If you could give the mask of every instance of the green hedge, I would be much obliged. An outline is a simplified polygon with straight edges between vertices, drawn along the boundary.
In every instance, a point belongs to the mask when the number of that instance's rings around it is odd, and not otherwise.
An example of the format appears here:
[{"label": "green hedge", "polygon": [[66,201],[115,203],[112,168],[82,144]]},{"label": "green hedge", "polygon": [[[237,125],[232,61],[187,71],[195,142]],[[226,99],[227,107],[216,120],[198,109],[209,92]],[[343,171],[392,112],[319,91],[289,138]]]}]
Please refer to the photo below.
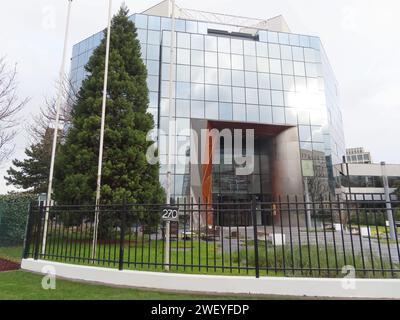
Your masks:
[{"label": "green hedge", "polygon": [[0,247],[5,246],[22,245],[24,240],[28,211],[30,202],[36,200],[37,196],[30,194],[10,194],[8,195],[0,195]]},{"label": "green hedge", "polygon": [[[384,227],[386,224],[387,218],[387,214],[386,210],[378,210],[380,209],[366,211],[362,209],[361,210],[358,214],[358,218],[357,219],[357,214],[353,214],[351,219],[351,223],[355,225],[359,223],[361,224],[359,225],[367,225],[367,224],[375,226],[375,225]],[[395,221],[400,221],[400,208],[393,208],[393,217]]]}]

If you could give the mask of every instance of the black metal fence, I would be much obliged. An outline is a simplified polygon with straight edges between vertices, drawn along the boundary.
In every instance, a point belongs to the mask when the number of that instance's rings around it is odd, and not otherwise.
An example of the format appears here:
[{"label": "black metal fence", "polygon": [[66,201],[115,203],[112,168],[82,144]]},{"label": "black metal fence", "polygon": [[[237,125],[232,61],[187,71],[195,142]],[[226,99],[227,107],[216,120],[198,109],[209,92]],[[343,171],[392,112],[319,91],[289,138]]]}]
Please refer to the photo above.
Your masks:
[{"label": "black metal fence", "polygon": [[[48,208],[44,206],[31,206],[24,252],[24,258],[45,259],[62,262],[103,266],[122,269],[158,271],[169,270],[173,272],[262,276],[292,276],[343,277],[353,268],[358,277],[397,278],[400,274],[399,264],[400,258],[399,233],[400,229],[400,202],[392,200],[389,204],[381,197],[362,196],[349,199],[336,198],[308,202],[297,197],[278,198],[270,202],[253,201],[245,203],[221,203],[209,204],[191,200],[174,204],[180,210],[177,221],[166,222],[162,220],[163,205],[133,204],[103,205],[99,207],[98,238],[94,255],[93,239],[95,207],[90,205],[53,206]],[[43,237],[46,221],[48,215],[46,235]]]}]

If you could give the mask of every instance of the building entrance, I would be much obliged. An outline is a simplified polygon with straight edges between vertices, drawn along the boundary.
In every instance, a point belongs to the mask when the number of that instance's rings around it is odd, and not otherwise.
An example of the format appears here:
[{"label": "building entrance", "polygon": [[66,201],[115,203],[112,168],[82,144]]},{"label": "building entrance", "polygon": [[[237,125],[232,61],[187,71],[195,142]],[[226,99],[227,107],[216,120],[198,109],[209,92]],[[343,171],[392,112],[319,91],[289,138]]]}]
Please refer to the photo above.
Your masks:
[{"label": "building entrance", "polygon": [[272,198],[268,195],[263,195],[259,194],[255,195],[250,194],[246,195],[224,194],[225,195],[214,196],[213,203],[214,219],[214,224],[221,226],[251,226],[254,224],[253,219],[253,215],[251,211],[253,196],[256,201],[256,220],[257,225],[272,225],[272,216],[273,212],[271,202]]},{"label": "building entrance", "polygon": [[[249,175],[237,175],[235,170],[237,165],[234,161],[235,157],[232,150],[227,150],[223,139],[221,139],[219,149],[214,152],[219,152],[221,161],[220,164],[213,165],[212,175],[213,179],[212,189],[214,210],[216,210],[219,214],[215,216],[216,222],[219,225],[227,226],[231,225],[244,226],[252,225],[251,204],[253,197],[260,203],[265,202],[270,202],[272,199],[272,177],[271,170],[272,166],[271,162],[272,150],[272,137],[263,136],[255,138],[254,147],[254,171]],[[269,209],[261,210],[261,203],[257,212],[257,223],[265,225],[269,224],[270,220],[268,216]],[[245,139],[243,139],[243,153],[245,149]],[[228,163],[224,160],[229,159]]]}]

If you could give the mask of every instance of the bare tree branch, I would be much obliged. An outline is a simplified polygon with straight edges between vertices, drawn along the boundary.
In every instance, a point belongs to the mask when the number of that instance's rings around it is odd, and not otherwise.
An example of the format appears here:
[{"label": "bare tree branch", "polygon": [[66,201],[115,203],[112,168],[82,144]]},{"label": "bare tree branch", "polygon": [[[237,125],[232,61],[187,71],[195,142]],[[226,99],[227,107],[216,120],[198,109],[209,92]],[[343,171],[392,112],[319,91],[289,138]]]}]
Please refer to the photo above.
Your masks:
[{"label": "bare tree branch", "polygon": [[28,102],[28,98],[21,100],[18,98],[17,91],[17,82],[16,78],[17,74],[16,64],[13,68],[8,68],[4,56],[0,60],[0,163],[10,156],[16,146],[11,143],[17,133],[15,127],[19,124],[16,116]]},{"label": "bare tree branch", "polygon": [[[42,140],[46,133],[46,130],[53,127],[56,116],[56,108],[57,100],[56,96],[51,98],[46,98],[45,101],[44,106],[40,108],[39,114],[33,116],[33,122],[27,124],[26,129],[30,134],[32,138],[32,144]],[[59,127],[61,130],[58,132],[62,135],[65,131],[61,128],[66,128],[71,122],[71,111],[73,106],[76,101],[77,93],[75,88],[71,82],[68,76],[65,77],[62,83],[62,100],[60,112]],[[63,139],[63,135],[59,138]]]}]

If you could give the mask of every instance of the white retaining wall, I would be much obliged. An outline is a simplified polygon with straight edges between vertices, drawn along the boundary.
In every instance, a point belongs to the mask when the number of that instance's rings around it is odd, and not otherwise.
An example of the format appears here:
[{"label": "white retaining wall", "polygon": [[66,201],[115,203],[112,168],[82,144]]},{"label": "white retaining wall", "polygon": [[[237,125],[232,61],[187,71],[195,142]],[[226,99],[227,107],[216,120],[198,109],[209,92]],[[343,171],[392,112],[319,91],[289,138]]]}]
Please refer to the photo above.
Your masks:
[{"label": "white retaining wall", "polygon": [[396,299],[400,299],[400,280],[358,279],[296,278],[261,277],[257,280],[255,277],[200,275],[164,273],[125,270],[121,271],[114,269],[67,264],[41,260],[24,259],[21,266],[23,270],[39,273],[47,273],[49,266],[54,267],[57,276],[64,278],[76,280],[94,282],[111,285],[130,287],[204,293],[271,295],[322,297],[351,298]]}]

